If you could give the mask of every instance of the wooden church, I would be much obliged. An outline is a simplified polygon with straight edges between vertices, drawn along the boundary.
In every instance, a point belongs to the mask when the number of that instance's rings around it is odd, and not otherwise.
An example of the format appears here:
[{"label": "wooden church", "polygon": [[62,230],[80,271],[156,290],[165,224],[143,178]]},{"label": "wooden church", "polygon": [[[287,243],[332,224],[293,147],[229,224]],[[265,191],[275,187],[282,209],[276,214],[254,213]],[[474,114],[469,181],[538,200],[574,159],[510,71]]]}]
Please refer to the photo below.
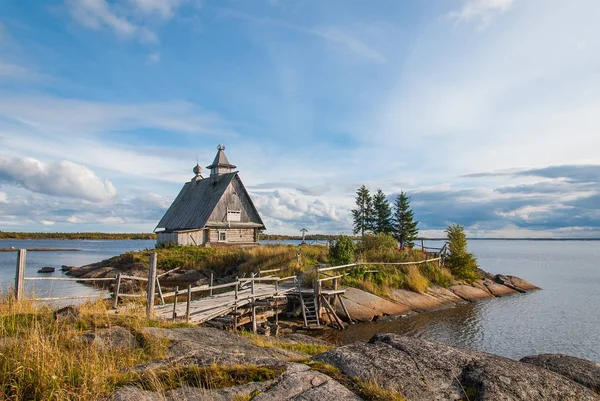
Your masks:
[{"label": "wooden church", "polygon": [[258,243],[259,230],[264,230],[265,226],[259,214],[233,165],[227,159],[224,146],[219,145],[217,154],[212,164],[206,168],[210,170],[210,177],[204,178],[201,173],[203,169],[197,164],[193,170],[195,175],[190,181],[185,183],[182,189],[156,227],[157,244],[175,243],[181,245],[211,246],[218,245],[254,245]]}]

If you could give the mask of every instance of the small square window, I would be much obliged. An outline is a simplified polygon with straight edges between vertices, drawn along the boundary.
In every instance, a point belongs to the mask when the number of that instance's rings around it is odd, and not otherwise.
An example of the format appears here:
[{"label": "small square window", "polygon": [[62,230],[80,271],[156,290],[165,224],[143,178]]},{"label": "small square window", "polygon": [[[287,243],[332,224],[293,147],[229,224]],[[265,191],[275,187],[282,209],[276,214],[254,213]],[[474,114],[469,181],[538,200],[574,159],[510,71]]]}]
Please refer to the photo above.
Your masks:
[{"label": "small square window", "polygon": [[224,231],[218,231],[218,242],[226,242],[227,240],[226,231],[222,230]]}]

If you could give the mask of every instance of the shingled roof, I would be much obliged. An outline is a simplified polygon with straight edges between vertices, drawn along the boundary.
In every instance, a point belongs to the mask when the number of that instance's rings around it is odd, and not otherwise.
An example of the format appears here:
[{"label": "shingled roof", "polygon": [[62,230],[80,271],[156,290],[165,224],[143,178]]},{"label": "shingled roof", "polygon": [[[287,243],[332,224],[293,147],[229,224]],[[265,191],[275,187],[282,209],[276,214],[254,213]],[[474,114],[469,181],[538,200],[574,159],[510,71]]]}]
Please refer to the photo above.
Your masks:
[{"label": "shingled roof", "polygon": [[[214,179],[209,179],[193,180],[186,183],[165,214],[158,224],[157,229],[163,229],[167,231],[175,231],[204,228],[207,224],[211,215],[228,187],[234,179],[239,178],[237,172],[223,174]],[[256,226],[260,228],[265,226],[250,199],[250,205],[256,214],[259,221],[255,223],[238,223],[238,225]],[[250,198],[248,194],[240,179],[240,184],[249,200]]]}]

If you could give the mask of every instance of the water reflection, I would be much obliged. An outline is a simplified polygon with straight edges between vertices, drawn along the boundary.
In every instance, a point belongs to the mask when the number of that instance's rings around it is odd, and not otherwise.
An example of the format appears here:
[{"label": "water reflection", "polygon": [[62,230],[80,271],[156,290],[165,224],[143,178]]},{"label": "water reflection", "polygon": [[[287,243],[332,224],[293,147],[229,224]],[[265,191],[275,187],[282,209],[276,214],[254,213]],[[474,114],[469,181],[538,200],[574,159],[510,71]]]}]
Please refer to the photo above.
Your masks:
[{"label": "water reflection", "polygon": [[333,342],[343,344],[359,340],[368,340],[376,333],[394,333],[443,342],[454,345],[466,347],[478,343],[482,343],[484,335],[481,322],[481,311],[478,304],[469,304],[464,306],[439,311],[424,313],[414,316],[395,320],[356,324],[343,331],[331,331],[324,333],[324,337]]}]

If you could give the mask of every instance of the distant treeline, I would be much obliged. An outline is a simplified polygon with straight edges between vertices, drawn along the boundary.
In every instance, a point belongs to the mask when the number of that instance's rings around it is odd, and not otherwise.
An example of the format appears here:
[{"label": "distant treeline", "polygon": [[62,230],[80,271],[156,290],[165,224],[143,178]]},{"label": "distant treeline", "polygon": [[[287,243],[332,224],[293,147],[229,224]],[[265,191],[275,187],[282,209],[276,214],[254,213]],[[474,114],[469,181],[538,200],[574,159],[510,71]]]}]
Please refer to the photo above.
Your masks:
[{"label": "distant treeline", "polygon": [[[287,235],[267,234],[263,234],[259,235],[261,240],[275,240],[279,241],[284,240],[302,240],[302,235]],[[334,240],[338,238],[339,234],[332,235],[322,234],[307,234],[305,237],[305,241],[325,241]]]},{"label": "distant treeline", "polygon": [[156,239],[156,235],[152,233],[102,233],[98,232],[56,233],[34,232],[4,232],[0,231],[0,239],[30,239],[41,240],[46,239],[69,240],[152,240]]}]

